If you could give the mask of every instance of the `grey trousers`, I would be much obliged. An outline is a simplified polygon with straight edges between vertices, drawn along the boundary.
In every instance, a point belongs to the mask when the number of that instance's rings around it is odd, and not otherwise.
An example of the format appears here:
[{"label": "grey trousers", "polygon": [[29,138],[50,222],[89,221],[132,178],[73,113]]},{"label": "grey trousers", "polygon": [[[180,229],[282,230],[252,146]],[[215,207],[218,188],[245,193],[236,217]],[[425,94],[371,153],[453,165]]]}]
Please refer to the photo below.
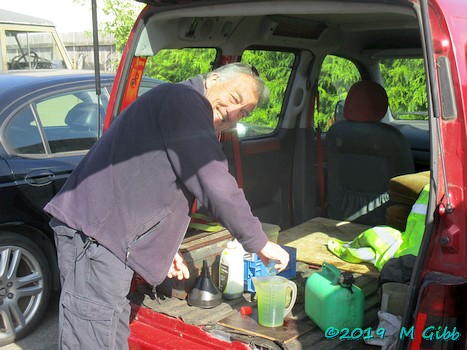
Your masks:
[{"label": "grey trousers", "polygon": [[54,229],[62,289],[60,297],[59,316],[59,350],[92,350],[109,349],[116,350],[128,349],[130,305],[127,297],[134,271],[127,267],[108,250],[80,232],[70,228],[56,219],[51,219],[50,226]]}]

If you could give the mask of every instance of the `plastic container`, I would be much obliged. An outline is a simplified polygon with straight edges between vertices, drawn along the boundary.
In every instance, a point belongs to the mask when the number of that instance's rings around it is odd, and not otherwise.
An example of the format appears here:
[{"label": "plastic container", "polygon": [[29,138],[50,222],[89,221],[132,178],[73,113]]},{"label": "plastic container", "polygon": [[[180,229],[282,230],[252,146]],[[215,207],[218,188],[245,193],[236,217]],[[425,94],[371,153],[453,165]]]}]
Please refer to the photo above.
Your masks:
[{"label": "plastic container", "polygon": [[320,329],[324,331],[329,327],[334,327],[338,329],[347,328],[352,329],[363,327],[364,304],[364,295],[361,289],[353,284],[354,279],[352,274],[348,272],[341,272],[338,268],[331,264],[323,263],[321,271],[313,273],[307,280],[305,287],[305,313]]},{"label": "plastic container", "polygon": [[[252,277],[264,276],[268,275],[267,269],[266,267],[256,253],[247,253],[244,258],[244,291],[254,293],[255,289],[254,285],[252,281]],[[286,268],[281,272],[277,275],[284,277],[288,279],[292,279],[296,277],[296,248],[287,246],[281,246],[281,247],[289,253],[290,259],[288,264]]]},{"label": "plastic container", "polygon": [[219,289],[225,299],[235,299],[240,297],[243,295],[244,283],[244,262],[243,262],[245,251],[239,242],[235,240],[231,241],[228,241],[226,247],[222,252],[220,256],[219,271]]},{"label": "plastic container", "polygon": [[382,291],[381,310],[392,314],[396,316],[402,316],[404,311],[405,304],[407,300],[408,286],[409,285],[401,283],[393,282],[387,282],[382,285]]},{"label": "plastic container", "polygon": [[[296,301],[297,293],[297,287],[295,283],[283,277],[274,275],[273,276],[267,275],[269,276],[254,277],[253,282],[257,291],[256,296],[258,308],[258,323],[263,326],[268,327],[278,327],[283,325],[285,316],[291,311]],[[289,293],[290,295],[290,301],[287,306],[287,300]],[[287,291],[290,290],[291,294]]]}]

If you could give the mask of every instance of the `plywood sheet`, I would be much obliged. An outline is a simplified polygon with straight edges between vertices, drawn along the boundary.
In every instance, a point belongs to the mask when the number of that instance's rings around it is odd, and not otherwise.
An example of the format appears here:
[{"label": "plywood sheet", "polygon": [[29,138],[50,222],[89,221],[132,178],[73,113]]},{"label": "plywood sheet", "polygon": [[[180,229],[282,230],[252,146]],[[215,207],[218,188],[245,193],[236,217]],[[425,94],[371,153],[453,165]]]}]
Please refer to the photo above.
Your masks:
[{"label": "plywood sheet", "polygon": [[348,263],[342,260],[333,254],[328,250],[326,245],[329,239],[334,238],[346,241],[351,241],[362,232],[369,228],[369,226],[343,221],[334,220],[326,218],[317,217],[295,227],[279,232],[278,244],[295,247],[297,250],[297,260],[307,263],[320,266],[324,262],[330,263],[342,270],[344,270],[376,277],[379,276],[379,271],[374,265],[365,263],[357,264]]},{"label": "plywood sheet", "polygon": [[254,305],[252,315],[243,315],[239,312],[234,313],[219,321],[217,323],[223,326],[228,327],[249,335],[262,337],[282,344],[285,344],[308,332],[317,327],[309,318],[298,319],[291,317],[285,317],[284,324],[279,327],[267,327],[261,326],[258,322],[258,316],[257,307]]}]

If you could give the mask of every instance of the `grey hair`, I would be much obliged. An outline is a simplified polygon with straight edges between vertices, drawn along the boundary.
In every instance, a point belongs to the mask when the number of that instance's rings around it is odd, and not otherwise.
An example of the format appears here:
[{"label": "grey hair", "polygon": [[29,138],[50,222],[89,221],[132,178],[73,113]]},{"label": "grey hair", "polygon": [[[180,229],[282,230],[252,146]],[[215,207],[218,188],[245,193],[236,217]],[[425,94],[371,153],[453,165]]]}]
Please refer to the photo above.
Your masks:
[{"label": "grey hair", "polygon": [[265,85],[264,81],[260,78],[258,73],[255,68],[247,64],[240,62],[235,63],[231,63],[221,66],[210,72],[206,74],[205,79],[209,78],[212,74],[216,73],[220,82],[223,82],[230,79],[235,78],[235,76],[243,74],[253,77],[256,83],[256,93],[258,97],[258,107],[264,106],[268,103],[269,99],[270,92],[269,88]]}]

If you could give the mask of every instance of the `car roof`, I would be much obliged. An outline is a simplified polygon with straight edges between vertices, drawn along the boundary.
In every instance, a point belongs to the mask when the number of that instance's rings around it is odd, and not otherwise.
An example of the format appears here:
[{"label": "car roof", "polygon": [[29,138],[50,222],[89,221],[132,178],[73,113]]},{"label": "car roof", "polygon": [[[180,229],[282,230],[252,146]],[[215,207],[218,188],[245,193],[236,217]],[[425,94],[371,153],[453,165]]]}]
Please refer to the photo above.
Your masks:
[{"label": "car roof", "polygon": [[[69,70],[46,70],[42,71],[19,71],[0,74],[0,97],[1,97],[11,94],[13,89],[14,90],[22,89],[26,93],[33,90],[52,85],[57,85],[67,83],[82,82],[87,81],[91,82],[95,81],[95,76],[93,71]],[[111,73],[100,74],[102,81],[110,81],[115,78],[115,74]]]},{"label": "car roof", "polygon": [[[95,79],[94,71],[59,69],[57,70],[37,70],[31,71],[25,70],[11,71],[3,73],[0,73],[0,91],[8,88],[14,86],[27,84],[67,81],[77,81],[91,79]],[[115,77],[115,73],[103,73],[100,78],[106,79]]]},{"label": "car roof", "polygon": [[[79,70],[61,69],[59,70],[46,70],[24,71],[11,71],[7,73],[0,73],[0,113],[2,113],[10,107],[14,102],[20,99],[26,100],[35,95],[40,94],[40,91],[50,90],[51,88],[60,86],[63,91],[76,85],[93,87],[95,84],[95,72],[90,70]],[[115,73],[105,72],[100,74],[101,85],[108,87],[112,85],[115,79]],[[143,76],[143,81],[149,82],[148,86],[156,85],[164,81]]]},{"label": "car roof", "polygon": [[[60,86],[65,89],[74,85],[77,83],[93,85],[95,81],[94,71],[68,70],[46,70],[42,71],[20,71],[4,73],[0,74],[0,110],[3,110],[15,101],[53,86]],[[105,73],[101,75],[101,83],[107,85],[112,84],[116,74]]]}]

